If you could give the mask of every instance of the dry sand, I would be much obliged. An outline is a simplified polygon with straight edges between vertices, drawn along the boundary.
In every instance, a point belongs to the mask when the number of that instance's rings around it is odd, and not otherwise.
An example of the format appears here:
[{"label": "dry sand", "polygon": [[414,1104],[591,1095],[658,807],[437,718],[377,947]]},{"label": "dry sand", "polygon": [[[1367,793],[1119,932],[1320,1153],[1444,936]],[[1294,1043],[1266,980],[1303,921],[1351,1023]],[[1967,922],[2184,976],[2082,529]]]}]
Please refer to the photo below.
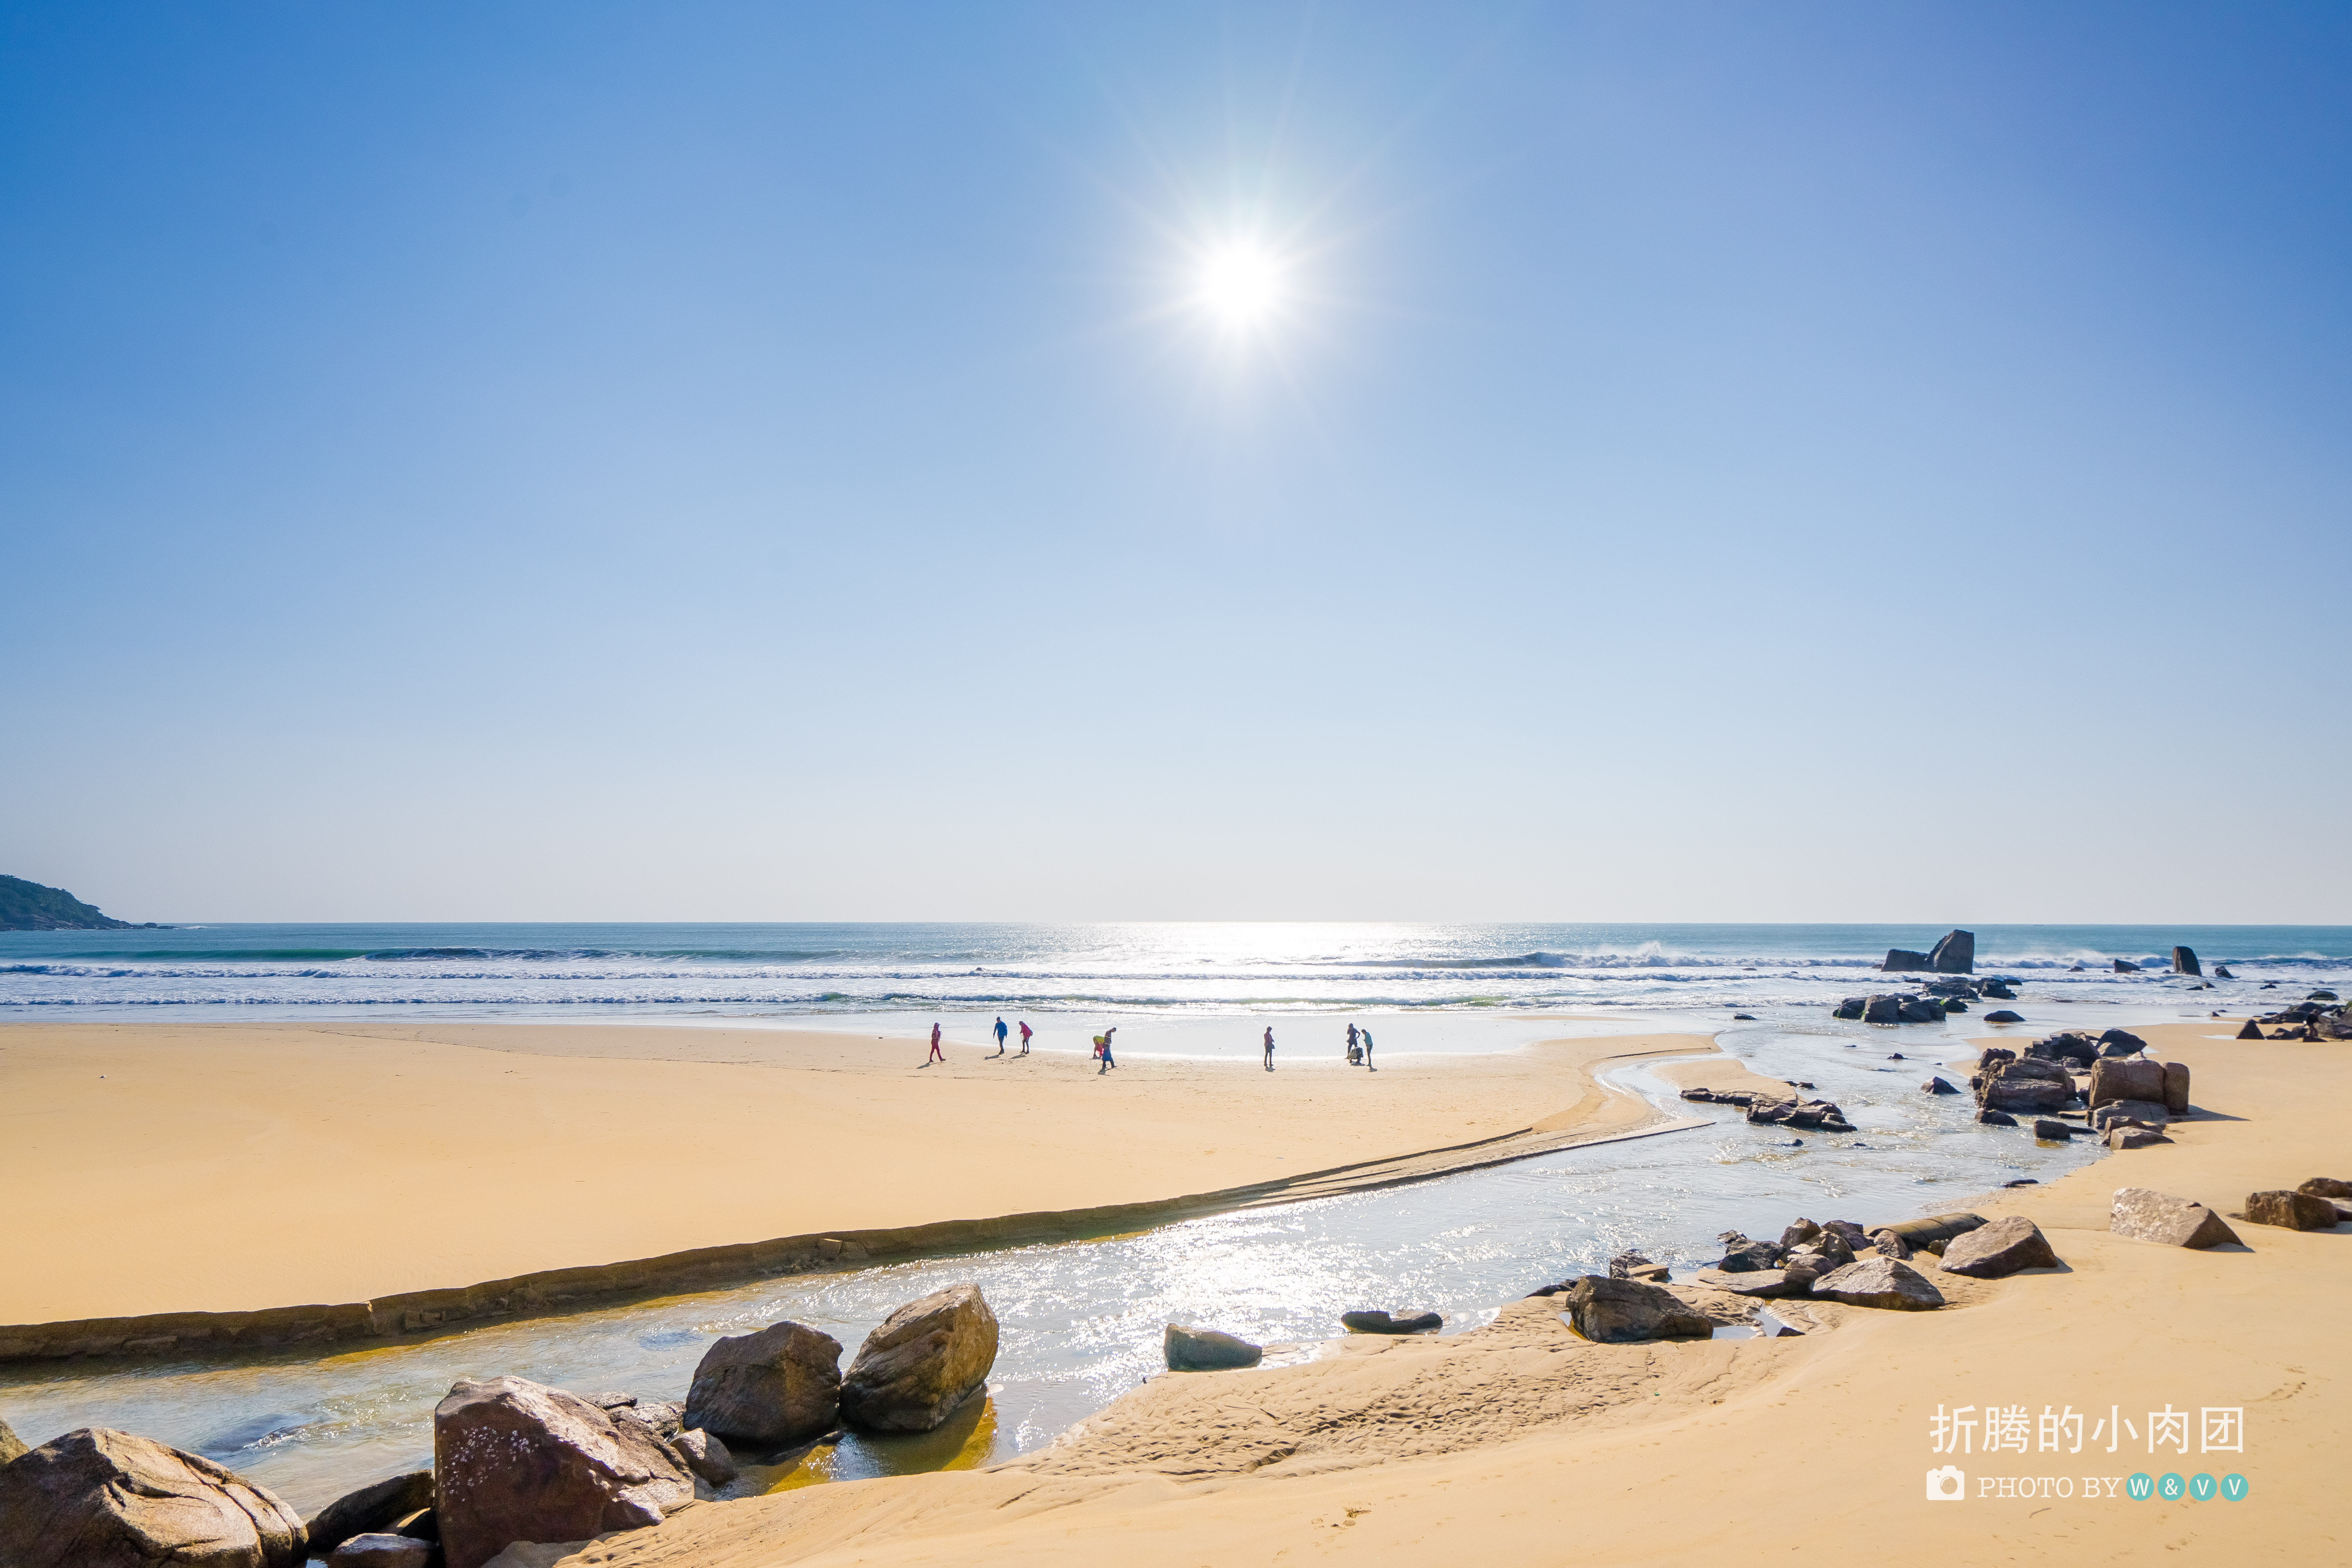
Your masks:
[{"label": "dry sand", "polygon": [[[1981,1284],[1933,1274],[1953,1304],[1931,1314],[1814,1309],[1805,1338],[1618,1347],[1584,1344],[1538,1305],[1510,1308],[1492,1328],[1441,1341],[1358,1341],[1307,1366],[1159,1379],[1079,1427],[1062,1447],[990,1469],[824,1486],[687,1510],[656,1530],[608,1538],[576,1553],[518,1550],[510,1562],[645,1568],[1001,1563],[1171,1568],[1340,1561],[1422,1566],[1435,1556],[1511,1563],[1693,1563],[1865,1553],[1920,1562],[2314,1563],[2352,1562],[2339,1496],[2348,1426],[2339,1306],[2352,1294],[2352,1226],[2305,1235],[2238,1222],[2245,1247],[2194,1253],[2117,1238],[2105,1228],[2113,1189],[2143,1184],[2234,1210],[2248,1192],[2349,1171],[2342,1109],[2352,1100],[2352,1050],[2343,1046],[2216,1041],[2234,1022],[2146,1030],[2158,1055],[2191,1065],[2201,1118],[2176,1127],[2176,1143],[2110,1157],[2048,1186],[1987,1194],[1973,1207],[2031,1215],[2050,1237],[2065,1267]],[[1929,1424],[1940,1406],[2085,1412],[2080,1449],[1936,1454]],[[2171,1502],[2083,1496],[2084,1479],[2137,1474],[2243,1474],[2246,1500]],[[2205,1407],[2243,1410],[2243,1453],[2199,1452]],[[2189,1412],[2189,1452],[2149,1455],[2147,1412]],[[2069,1481],[2073,1497],[1978,1495],[2000,1477]],[[1928,1502],[1925,1472],[1950,1461],[1969,1476],[1966,1500]],[[2114,1453],[2093,1426],[2114,1409],[2135,1425]]]},{"label": "dry sand", "polygon": [[9,1151],[8,1268],[0,1271],[0,1324],[340,1302],[811,1232],[861,1230],[1178,1197],[1534,1129],[1582,1139],[1660,1122],[1645,1100],[1595,1085],[1591,1069],[1609,1058],[1714,1049],[1703,1036],[1622,1036],[1558,1042],[1489,1057],[1386,1057],[1376,1073],[1328,1059],[1257,1063],[1132,1058],[1109,1074],[1070,1054],[987,1058],[971,1047],[950,1047],[948,1064],[925,1068],[923,1042],[816,1032],[578,1025],[415,1027],[354,1025],[16,1025],[0,1027],[0,1144]]}]

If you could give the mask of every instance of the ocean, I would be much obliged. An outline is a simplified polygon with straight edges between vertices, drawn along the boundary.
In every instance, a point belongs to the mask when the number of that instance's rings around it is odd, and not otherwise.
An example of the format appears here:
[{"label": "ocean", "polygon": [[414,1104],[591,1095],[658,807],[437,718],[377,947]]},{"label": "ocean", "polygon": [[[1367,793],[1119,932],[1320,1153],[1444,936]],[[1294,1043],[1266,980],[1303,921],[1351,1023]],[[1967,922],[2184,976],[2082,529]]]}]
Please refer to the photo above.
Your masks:
[{"label": "ocean", "polygon": [[[0,1019],[112,1013],[280,1019],[393,1010],[443,1018],[814,1024],[846,1016],[1020,1013],[1173,1020],[1352,1012],[1470,1016],[1482,1013],[1813,1009],[1904,981],[1874,971],[1888,947],[1927,950],[1945,928],[1877,925],[1208,923],[1076,924],[580,923],[284,924],[186,922],[168,931],[0,932]],[[2083,926],[1977,927],[1978,972],[2059,984],[2077,1000],[2176,1012],[2190,983],[2162,973],[2177,942],[2238,976],[2197,995],[2216,1008],[2274,987],[2341,986],[2352,974],[2352,926]],[[2117,957],[2148,972],[2116,974]],[[1457,1029],[1412,1030],[1434,1042]]]}]

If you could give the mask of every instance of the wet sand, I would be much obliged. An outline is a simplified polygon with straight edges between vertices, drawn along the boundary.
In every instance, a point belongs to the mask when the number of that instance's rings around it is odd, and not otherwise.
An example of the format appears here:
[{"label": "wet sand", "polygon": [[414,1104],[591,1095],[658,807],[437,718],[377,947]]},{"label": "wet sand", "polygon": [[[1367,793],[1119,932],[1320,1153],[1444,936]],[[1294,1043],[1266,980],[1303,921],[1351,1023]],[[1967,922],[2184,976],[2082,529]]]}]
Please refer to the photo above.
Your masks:
[{"label": "wet sand", "polygon": [[[2144,1029],[2157,1055],[2191,1066],[2199,1118],[2175,1125],[2173,1143],[2110,1157],[2053,1184],[1982,1195],[1978,1213],[2024,1213],[2044,1228],[2064,1267],[1984,1283],[1935,1274],[1952,1305],[1930,1314],[1808,1307],[1804,1338],[1631,1346],[1586,1345],[1533,1303],[1507,1309],[1493,1327],[1444,1340],[1352,1342],[1307,1366],[1157,1380],[1082,1425],[1055,1447],[988,1470],[857,1482],[694,1510],[582,1552],[516,1548],[506,1563],[646,1568],[1014,1562],[1165,1568],[1326,1560],[1419,1565],[1435,1552],[1507,1562],[1705,1563],[1839,1546],[1934,1563],[2168,1561],[2303,1564],[2347,1556],[2337,1470],[2351,1428],[2336,1314],[2352,1289],[2352,1226],[2306,1235],[2232,1221],[2245,1246],[2195,1253],[2118,1238],[2105,1228],[2114,1188],[2146,1185],[2234,1211],[2249,1193],[2344,1171],[2343,1106],[2352,1102],[2352,1047],[2231,1040],[2234,1020]],[[2033,1426],[2025,1452],[1937,1454],[1929,1433],[1938,1409],[2022,1406]],[[2137,1473],[2246,1477],[2245,1501],[2134,1501],[2105,1487]],[[2206,1407],[2242,1411],[2242,1452],[2200,1452]],[[2189,1412],[2188,1452],[2149,1453],[2147,1412]],[[2041,1449],[2040,1415],[2084,1412],[2078,1451]],[[1949,1462],[1969,1476],[1964,1500],[1928,1503],[1925,1472]],[[2114,1450],[2094,1426],[2113,1410],[2135,1424]],[[2033,1495],[1998,1495],[2000,1478],[2025,1479]]]},{"label": "wet sand", "polygon": [[[9,1267],[0,1273],[0,1325],[338,1303],[807,1233],[846,1232],[1170,1199],[1534,1131],[1552,1140],[1613,1135],[1664,1122],[1644,1100],[1595,1084],[1597,1066],[1614,1058],[1712,1050],[1705,1036],[1628,1035],[1560,1041],[1496,1055],[1384,1058],[1377,1073],[1291,1054],[1268,1075],[1255,1062],[1131,1058],[1109,1074],[1068,1053],[990,1059],[970,1045],[925,1068],[925,1042],[840,1033],[583,1025],[391,1026],[359,1024],[16,1025],[0,1027],[0,1143],[11,1151]],[[1394,1165],[1326,1181],[1318,1192],[1395,1177]]]}]

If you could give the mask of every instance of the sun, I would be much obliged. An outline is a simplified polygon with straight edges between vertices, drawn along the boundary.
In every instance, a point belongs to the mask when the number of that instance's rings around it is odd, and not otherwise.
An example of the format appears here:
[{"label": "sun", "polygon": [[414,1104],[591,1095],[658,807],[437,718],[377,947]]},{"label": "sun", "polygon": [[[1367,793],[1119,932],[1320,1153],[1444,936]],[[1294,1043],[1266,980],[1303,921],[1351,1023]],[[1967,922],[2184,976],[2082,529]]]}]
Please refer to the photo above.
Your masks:
[{"label": "sun", "polygon": [[1208,253],[1203,258],[1199,279],[1198,302],[1208,314],[1230,331],[1241,331],[1260,325],[1273,316],[1282,302],[1283,269],[1277,258],[1254,242],[1232,242]]}]

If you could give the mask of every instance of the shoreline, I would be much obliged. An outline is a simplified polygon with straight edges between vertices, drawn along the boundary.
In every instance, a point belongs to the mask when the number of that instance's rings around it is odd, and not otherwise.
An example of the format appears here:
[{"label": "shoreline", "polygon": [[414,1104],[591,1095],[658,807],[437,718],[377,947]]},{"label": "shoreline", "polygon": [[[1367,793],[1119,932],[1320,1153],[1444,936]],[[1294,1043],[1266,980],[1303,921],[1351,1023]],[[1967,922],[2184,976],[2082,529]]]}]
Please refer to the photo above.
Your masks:
[{"label": "shoreline", "polygon": [[[1800,1302],[1807,1331],[1798,1338],[1600,1345],[1570,1334],[1548,1303],[1507,1306],[1489,1327],[1429,1340],[1351,1339],[1304,1365],[1153,1378],[1044,1450],[990,1467],[800,1489],[687,1511],[650,1530],[509,1551],[500,1568],[751,1568],[1013,1561],[1078,1566],[1115,1554],[1136,1568],[1281,1563],[1332,1555],[1399,1567],[1425,1561],[1433,1539],[1502,1559],[1554,1562],[1568,1549],[1597,1563],[1695,1561],[1752,1550],[1757,1521],[1801,1510],[1809,1537],[1843,1539],[1894,1525],[1908,1555],[1927,1563],[2137,1561],[2160,1549],[2228,1554],[2231,1562],[2298,1563],[2328,1558],[2342,1537],[2332,1459],[2352,1430],[2324,1302],[2352,1289],[2352,1231],[2296,1232],[2230,1219],[2242,1245],[2197,1252],[2124,1238],[2106,1228],[2112,1191],[2142,1184],[2235,1212],[2247,1194],[2326,1173],[2343,1148],[2332,1108],[2352,1086],[2352,1053],[2340,1045],[2217,1041],[2203,1020],[2147,1030],[2154,1054],[2191,1066],[2200,1118],[2175,1124],[2174,1143],[2110,1156],[2044,1185],[1988,1192],[1968,1206],[2034,1220],[2062,1263],[1986,1282],[1927,1272],[1949,1304],[1926,1314]],[[2241,1442],[2224,1452],[2156,1450],[2156,1432],[2039,1446],[1953,1456],[1969,1479],[1961,1507],[1940,1513],[1922,1500],[1921,1472],[1945,1462],[1930,1441],[1938,1411],[1997,1404],[2106,1415],[2223,1407],[2242,1416]],[[2243,1473],[2255,1503],[2134,1500],[2104,1483],[2165,1470]]]},{"label": "shoreline", "polygon": [[[23,1316],[26,1321],[0,1327],[0,1363],[88,1356],[229,1356],[249,1350],[373,1339],[392,1343],[495,1321],[581,1310],[838,1266],[1110,1235],[1203,1215],[1420,1182],[1573,1147],[1706,1126],[1664,1115],[1641,1098],[1597,1083],[1602,1066],[1664,1056],[1713,1055],[1717,1047],[1707,1036],[1633,1034],[1542,1042],[1510,1053],[1394,1066],[1339,1090],[1358,1094],[1393,1083],[1415,1113],[1394,1102],[1312,1146],[1356,1155],[1303,1172],[1269,1173],[1202,1190],[1179,1179],[1202,1164],[1194,1159],[1130,1159],[1129,1182],[1158,1181],[1160,1192],[1087,1206],[1010,1209],[984,1218],[902,1215],[900,1224],[831,1226],[752,1242],[735,1240],[655,1251],[622,1262],[524,1269],[465,1286],[425,1285],[303,1305]],[[670,1034],[657,1026],[467,1026],[422,1032],[222,1026],[208,1033],[167,1026],[135,1031],[104,1024],[0,1027],[0,1063],[12,1070],[14,1115],[87,1125],[114,1103],[84,1056],[100,1049],[110,1065],[138,1058],[172,1110],[152,1134],[181,1129],[178,1149],[142,1146],[142,1166],[180,1161],[218,1172],[205,1121],[177,1100],[196,1082],[224,1073],[244,1079],[236,1094],[270,1095],[304,1111],[349,1062],[296,1059],[362,1046],[382,1079],[394,1062],[414,1070],[463,1061],[484,1093],[520,1069],[494,1065],[518,1052],[536,1058],[559,1082],[539,1092],[566,1109],[621,1093],[641,1135],[659,1110],[646,1097],[688,1095],[746,1085],[837,1110],[876,1079],[905,1079],[920,1041],[827,1037],[728,1041],[698,1029],[704,1059],[677,1059],[677,1038],[619,1040],[616,1032]],[[1171,1100],[1226,1100],[1260,1077],[1255,1066],[1160,1061],[1139,1103],[1131,1079],[1115,1080],[1126,1100],[1085,1101],[1095,1119],[1077,1156],[1101,1160],[1147,1130],[1164,1130]],[[335,1163],[340,1132],[302,1138],[275,1151],[278,1160],[303,1173],[320,1206],[374,1205],[376,1222],[412,1206],[365,1164],[324,1182],[316,1167]],[[1287,1062],[1273,1077],[1274,1115],[1326,1106],[1339,1064]],[[560,1164],[501,1221],[519,1238],[549,1213],[574,1200],[548,1183],[587,1182]],[[60,1226],[44,1248],[37,1235],[17,1241],[16,1279],[52,1280],[79,1233]],[[1083,1068],[1014,1089],[1013,1099],[1068,1100],[1097,1088]],[[972,1141],[966,1105],[953,1100],[927,1118],[927,1136]],[[69,1191],[76,1173],[35,1164],[35,1175],[17,1184],[26,1212],[37,1213],[43,1179]],[[1397,1149],[1403,1137],[1457,1121],[1475,1136]],[[575,1160],[602,1161],[611,1147],[593,1129],[563,1148]],[[1051,1151],[1025,1191],[1054,1184],[1067,1150]],[[1218,1134],[1261,1132],[1229,1109],[1210,1120]],[[399,1173],[411,1193],[421,1180],[414,1167]],[[47,1074],[24,1069],[46,1049]],[[970,1149],[950,1149],[943,1162],[951,1168]],[[208,1246],[213,1229],[199,1226],[192,1239]],[[104,1140],[95,1140],[89,1161],[104,1160]],[[469,1169],[444,1172],[462,1187]],[[1001,1094],[984,1108],[1007,1115]],[[346,1221],[367,1234],[368,1215]],[[778,1062],[780,1044],[799,1060]],[[827,1206],[854,1210],[845,1194]],[[582,1027],[609,1037],[583,1039]]]}]

